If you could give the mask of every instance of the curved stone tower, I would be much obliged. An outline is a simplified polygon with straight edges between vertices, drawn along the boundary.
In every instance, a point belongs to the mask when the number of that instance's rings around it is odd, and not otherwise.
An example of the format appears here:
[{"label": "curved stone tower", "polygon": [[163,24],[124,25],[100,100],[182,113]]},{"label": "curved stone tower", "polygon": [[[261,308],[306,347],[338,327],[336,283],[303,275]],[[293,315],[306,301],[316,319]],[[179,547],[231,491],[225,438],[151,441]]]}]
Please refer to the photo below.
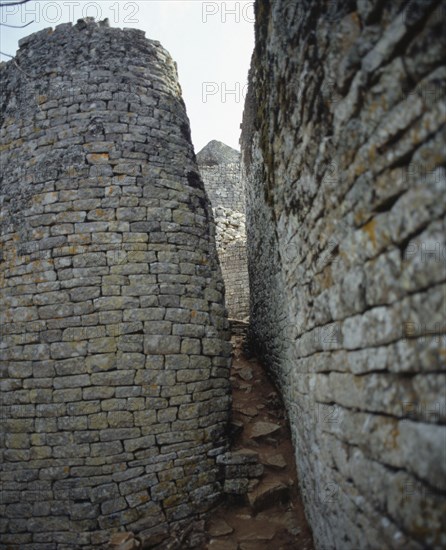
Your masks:
[{"label": "curved stone tower", "polygon": [[164,531],[207,510],[220,494],[215,458],[226,449],[225,431],[230,403],[228,376],[230,349],[223,298],[223,285],[216,255],[212,215],[194,159],[189,126],[173,61],[158,42],[146,40],[142,31],[110,29],[84,20],[41,31],[21,41],[17,57],[0,68],[3,96],[1,108],[1,228],[2,254],[0,266],[1,308],[2,460],[0,512],[0,539],[10,548],[84,548],[104,545],[113,531],[123,529],[146,534]]}]

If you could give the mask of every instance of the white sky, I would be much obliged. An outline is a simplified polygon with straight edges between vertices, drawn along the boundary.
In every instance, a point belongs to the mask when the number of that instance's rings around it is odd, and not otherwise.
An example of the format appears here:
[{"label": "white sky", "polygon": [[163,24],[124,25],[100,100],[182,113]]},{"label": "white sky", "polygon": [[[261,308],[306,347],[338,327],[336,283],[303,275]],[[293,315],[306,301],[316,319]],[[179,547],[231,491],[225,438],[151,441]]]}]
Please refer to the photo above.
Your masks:
[{"label": "white sky", "polygon": [[35,21],[23,30],[0,26],[0,50],[13,56],[16,52],[19,39],[39,30],[70,21],[75,22],[84,15],[102,19],[109,18],[111,27],[132,27],[144,30],[148,38],[159,40],[177,62],[183,94],[191,124],[193,142],[197,152],[212,139],[217,139],[239,150],[239,139],[248,71],[254,43],[253,16],[253,0],[225,1],[178,0],[147,0],[131,1],[48,0],[32,1],[25,5],[0,9],[0,21],[7,24],[18,25]]}]

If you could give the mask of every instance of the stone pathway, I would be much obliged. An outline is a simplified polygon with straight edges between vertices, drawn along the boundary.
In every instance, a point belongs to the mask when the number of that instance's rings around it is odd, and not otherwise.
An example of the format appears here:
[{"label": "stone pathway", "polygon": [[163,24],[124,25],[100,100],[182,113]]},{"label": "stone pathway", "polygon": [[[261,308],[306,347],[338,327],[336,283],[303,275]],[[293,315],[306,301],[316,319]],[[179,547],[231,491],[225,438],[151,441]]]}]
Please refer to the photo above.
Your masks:
[{"label": "stone pathway", "polygon": [[[255,475],[249,480],[248,494],[241,496],[228,494],[228,502],[217,509],[206,525],[209,541],[206,548],[210,550],[313,550],[312,536],[304,514],[303,505],[299,495],[293,449],[282,403],[279,397],[260,364],[255,359],[247,360],[242,351],[242,337],[236,336],[232,339],[236,347],[231,378],[233,393],[233,418],[234,436],[231,456],[244,456]],[[231,484],[224,489],[229,493],[238,487]],[[249,474],[246,463],[243,470]]]}]

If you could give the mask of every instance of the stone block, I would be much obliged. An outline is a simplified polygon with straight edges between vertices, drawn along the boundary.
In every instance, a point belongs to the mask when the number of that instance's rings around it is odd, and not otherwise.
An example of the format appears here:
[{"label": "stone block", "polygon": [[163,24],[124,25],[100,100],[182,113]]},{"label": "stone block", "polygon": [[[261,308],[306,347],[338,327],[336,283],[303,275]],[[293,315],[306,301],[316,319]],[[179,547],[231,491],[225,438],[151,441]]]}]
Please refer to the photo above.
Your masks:
[{"label": "stone block", "polygon": [[125,481],[121,482],[119,485],[119,489],[122,495],[125,496],[139,492],[148,490],[152,487],[158,484],[158,481],[155,474],[147,474],[142,476]]},{"label": "stone block", "polygon": [[144,340],[144,352],[147,354],[163,355],[168,354],[174,354],[180,352],[181,340],[179,336],[160,336],[153,335],[149,336],[146,336]]},{"label": "stone block", "polygon": [[116,339],[112,337],[106,338],[96,338],[89,340],[88,345],[88,350],[89,354],[107,354],[112,353],[117,351],[117,346]]},{"label": "stone block", "polygon": [[52,359],[63,359],[75,357],[81,357],[87,354],[87,342],[60,342],[58,343],[54,343],[50,345],[50,353]]},{"label": "stone block", "polygon": [[[91,373],[98,372],[108,371],[112,370],[116,368],[117,360],[115,353],[98,353],[98,354],[87,357],[85,362],[87,371]],[[92,342],[94,342],[92,349],[101,350],[113,348],[113,345],[110,346],[107,342],[104,346],[104,340],[111,340],[116,346],[114,339],[99,339],[97,340],[89,341],[89,347]]]},{"label": "stone block", "polygon": [[90,386],[90,376],[86,374],[81,375],[67,376],[60,376],[54,379],[53,384],[55,389],[78,388],[84,386]]},{"label": "stone block", "polygon": [[131,385],[134,379],[135,373],[133,370],[124,370],[120,371],[115,371],[96,373],[91,374],[91,381],[92,385],[104,386],[105,385],[114,386]]}]

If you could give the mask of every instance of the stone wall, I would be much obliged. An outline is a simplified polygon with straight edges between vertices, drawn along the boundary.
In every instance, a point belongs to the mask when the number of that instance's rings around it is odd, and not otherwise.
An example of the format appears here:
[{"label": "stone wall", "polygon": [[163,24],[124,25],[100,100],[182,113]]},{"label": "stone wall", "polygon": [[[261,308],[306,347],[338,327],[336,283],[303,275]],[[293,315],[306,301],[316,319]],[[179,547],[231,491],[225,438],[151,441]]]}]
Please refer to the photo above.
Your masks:
[{"label": "stone wall", "polygon": [[158,42],[146,40],[142,31],[111,29],[83,19],[74,27],[69,24],[41,31],[21,41],[17,58],[1,66],[1,259],[1,433],[0,538],[4,548],[41,549],[103,547],[112,532],[122,528],[146,535],[165,531],[208,510],[221,493],[216,458],[226,452],[226,428],[230,402],[228,377],[230,349],[223,297],[224,289],[216,253],[212,214],[197,167],[174,63]]},{"label": "stone wall", "polygon": [[256,3],[256,42],[242,132],[242,153],[247,189],[248,256],[251,291],[251,343],[280,384],[291,423],[301,489],[318,549],[444,548],[446,544],[444,517],[446,510],[446,419],[444,362],[446,313],[445,192],[445,4],[437,1],[311,1],[261,0]]},{"label": "stone wall", "polygon": [[249,312],[249,284],[247,262],[245,217],[245,191],[241,176],[240,153],[224,144],[214,140],[205,146],[197,155],[197,160],[204,184],[212,206],[216,224],[216,235],[217,249],[226,289],[225,301],[230,318],[243,319],[247,317]]}]

